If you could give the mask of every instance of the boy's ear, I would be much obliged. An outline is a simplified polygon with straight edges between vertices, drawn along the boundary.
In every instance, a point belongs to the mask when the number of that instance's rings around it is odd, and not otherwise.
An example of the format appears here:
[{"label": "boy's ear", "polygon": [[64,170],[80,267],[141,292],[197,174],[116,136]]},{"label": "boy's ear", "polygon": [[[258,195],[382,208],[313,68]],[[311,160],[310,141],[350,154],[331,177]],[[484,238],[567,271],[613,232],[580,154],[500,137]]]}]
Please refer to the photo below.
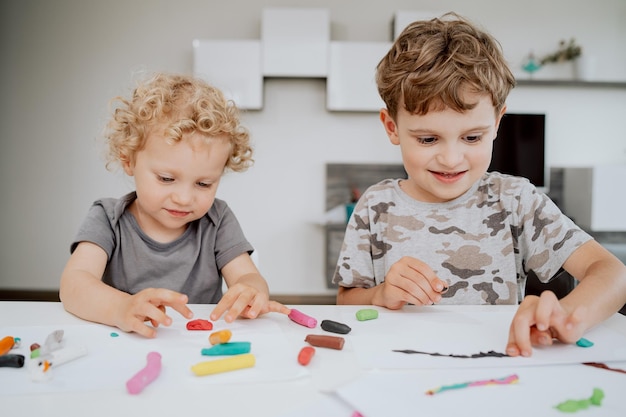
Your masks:
[{"label": "boy's ear", "polygon": [[497,138],[497,135],[499,128],[500,123],[502,118],[506,112],[507,108],[505,104],[497,116],[496,120],[495,131],[495,138],[493,139]]},{"label": "boy's ear", "polygon": [[129,159],[128,157],[122,156],[121,159],[121,164],[125,173],[129,176],[133,176],[133,165]]},{"label": "boy's ear", "polygon": [[398,133],[398,129],[396,124],[386,108],[380,110],[379,117],[390,140],[392,144],[397,145],[400,143]]}]

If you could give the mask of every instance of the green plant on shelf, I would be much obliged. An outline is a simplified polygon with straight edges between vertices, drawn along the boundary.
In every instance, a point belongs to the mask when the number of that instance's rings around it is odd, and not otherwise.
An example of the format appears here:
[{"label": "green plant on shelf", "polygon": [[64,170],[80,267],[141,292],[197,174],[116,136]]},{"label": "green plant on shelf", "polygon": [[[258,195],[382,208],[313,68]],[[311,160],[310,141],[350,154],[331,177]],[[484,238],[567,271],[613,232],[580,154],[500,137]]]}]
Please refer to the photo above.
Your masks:
[{"label": "green plant on shelf", "polygon": [[555,63],[560,63],[573,60],[577,58],[582,55],[582,50],[581,46],[577,44],[574,38],[570,38],[569,43],[562,39],[559,43],[559,46],[556,52],[547,55],[540,59],[540,64],[543,65]]}]

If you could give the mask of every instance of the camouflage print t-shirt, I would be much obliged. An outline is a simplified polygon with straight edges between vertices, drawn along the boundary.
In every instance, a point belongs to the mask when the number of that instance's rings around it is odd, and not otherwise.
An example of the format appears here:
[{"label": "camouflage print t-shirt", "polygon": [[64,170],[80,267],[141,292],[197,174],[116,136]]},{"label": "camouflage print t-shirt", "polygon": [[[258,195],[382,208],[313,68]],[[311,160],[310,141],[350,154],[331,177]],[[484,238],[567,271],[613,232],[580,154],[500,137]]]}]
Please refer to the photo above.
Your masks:
[{"label": "camouflage print t-shirt", "polygon": [[546,195],[537,191],[527,179],[495,173],[486,173],[471,189],[457,199],[444,203],[424,203],[411,198],[400,188],[398,179],[388,179],[370,187],[357,204],[347,227],[333,282],[345,287],[372,287],[383,282],[390,267],[405,255],[417,258],[429,265],[441,279],[448,282],[449,288],[439,304],[516,304],[521,300],[528,271],[533,270],[542,282],[546,282],[556,274],[573,251],[592,238],[566,217]]}]

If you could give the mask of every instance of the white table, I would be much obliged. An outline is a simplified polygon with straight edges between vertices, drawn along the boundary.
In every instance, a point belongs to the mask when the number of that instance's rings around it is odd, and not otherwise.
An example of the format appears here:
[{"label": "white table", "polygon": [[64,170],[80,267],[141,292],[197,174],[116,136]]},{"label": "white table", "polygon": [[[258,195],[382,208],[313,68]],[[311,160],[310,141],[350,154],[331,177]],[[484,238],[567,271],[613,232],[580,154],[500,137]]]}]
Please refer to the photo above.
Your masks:
[{"label": "white table", "polygon": [[[2,415],[53,416],[86,416],[137,415],[154,417],[159,416],[269,416],[298,415],[297,411],[327,400],[329,391],[362,377],[372,371],[363,367],[349,342],[355,331],[345,336],[347,343],[342,351],[318,348],[312,362],[305,369],[309,374],[302,377],[268,382],[261,381],[206,385],[201,383],[196,387],[160,391],[151,385],[138,395],[129,395],[123,386],[97,390],[56,392],[52,393],[24,393],[10,397],[0,397]],[[99,330],[122,333],[116,329],[83,321],[66,312],[60,303],[32,302],[0,302],[0,337],[6,336],[7,329],[36,326],[61,329],[65,326],[86,326]],[[363,306],[307,306],[290,306],[318,319],[317,329],[311,329],[295,324],[283,315],[274,313],[265,316],[262,320],[279,329],[288,341],[290,360],[296,361],[299,348],[307,344],[303,342],[307,333],[324,334],[318,323],[327,318],[345,323],[346,311],[350,314]],[[505,306],[431,306],[428,311],[475,312],[499,311],[513,313],[515,307]],[[626,336],[626,317],[616,314],[603,324],[621,336]],[[408,307],[398,312],[381,309],[386,314],[404,320],[415,311],[415,317],[419,316],[419,307]],[[207,318],[213,306],[209,305],[191,305],[196,317]],[[184,319],[171,311],[175,322],[173,326],[184,326]],[[136,338],[132,340],[134,348],[144,343],[158,343],[158,338],[149,342]],[[5,370],[0,367],[0,386],[8,383]],[[255,326],[256,320],[237,320],[240,326]],[[139,369],[128,369],[129,378]],[[430,338],[438,336],[431,333]],[[33,342],[25,340],[26,345]]]}]

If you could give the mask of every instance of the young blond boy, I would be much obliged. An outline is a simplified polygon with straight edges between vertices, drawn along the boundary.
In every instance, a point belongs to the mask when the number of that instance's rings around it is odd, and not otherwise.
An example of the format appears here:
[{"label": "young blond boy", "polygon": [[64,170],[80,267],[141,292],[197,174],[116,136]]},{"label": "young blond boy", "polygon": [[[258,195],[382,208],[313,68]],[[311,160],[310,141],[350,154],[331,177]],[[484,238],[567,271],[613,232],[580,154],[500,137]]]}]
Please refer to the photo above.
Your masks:
[{"label": "young blond boy", "polygon": [[[114,326],[149,337],[155,337],[157,325],[169,325],[173,321],[165,312],[169,306],[188,319],[193,315],[186,303],[217,303],[209,318],[217,321],[224,313],[227,323],[240,316],[251,318],[272,311],[288,314],[289,309],[269,299],[268,287],[249,255],[254,249],[246,239],[234,214],[225,202],[214,197],[224,170],[244,171],[253,160],[248,131],[239,123],[238,109],[219,90],[196,78],[173,74],[157,74],[137,87],[129,99],[118,97],[118,104],[108,126],[109,163],[118,163],[134,181],[136,190],[119,199],[106,198],[94,202],[71,247],[71,255],[61,276],[60,297],[66,310],[84,319]],[[229,290],[222,296],[222,276]]]}]

